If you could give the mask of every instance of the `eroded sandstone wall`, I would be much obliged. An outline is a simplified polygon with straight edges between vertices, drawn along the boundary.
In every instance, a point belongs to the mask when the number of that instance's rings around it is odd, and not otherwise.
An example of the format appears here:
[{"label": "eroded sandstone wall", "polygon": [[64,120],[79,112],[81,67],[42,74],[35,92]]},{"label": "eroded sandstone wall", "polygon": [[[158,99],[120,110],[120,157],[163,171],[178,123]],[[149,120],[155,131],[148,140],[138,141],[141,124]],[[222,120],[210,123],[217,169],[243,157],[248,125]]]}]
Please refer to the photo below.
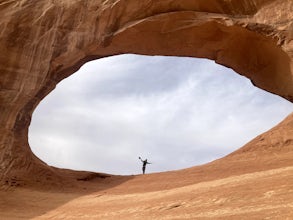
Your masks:
[{"label": "eroded sandstone wall", "polygon": [[39,174],[46,170],[50,172],[56,172],[41,162],[32,154],[28,144],[28,128],[33,110],[44,97],[55,87],[58,82],[76,71],[81,65],[90,60],[122,53],[131,53],[153,55],[167,55],[201,57],[212,59],[219,63],[232,68],[237,72],[251,79],[254,84],[259,87],[293,101],[293,0],[150,0],[2,0],[0,4],[1,19],[0,24],[0,135],[0,177],[4,182],[14,178],[20,178],[31,173]]}]

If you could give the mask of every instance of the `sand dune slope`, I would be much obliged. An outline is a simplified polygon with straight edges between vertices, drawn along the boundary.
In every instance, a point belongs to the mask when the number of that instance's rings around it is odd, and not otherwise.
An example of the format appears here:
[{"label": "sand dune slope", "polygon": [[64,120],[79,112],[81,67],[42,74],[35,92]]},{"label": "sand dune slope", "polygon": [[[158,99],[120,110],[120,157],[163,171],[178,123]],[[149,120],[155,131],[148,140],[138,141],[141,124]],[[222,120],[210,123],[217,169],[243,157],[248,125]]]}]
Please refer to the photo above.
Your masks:
[{"label": "sand dune slope", "polygon": [[259,136],[237,151],[223,158],[204,165],[178,171],[132,176],[116,176],[97,174],[89,174],[85,172],[77,173],[70,171],[63,170],[63,185],[49,183],[41,187],[37,184],[9,188],[0,192],[0,213],[1,219],[283,219],[293,219],[293,146],[292,142],[293,122],[293,113],[281,123],[269,131]]}]

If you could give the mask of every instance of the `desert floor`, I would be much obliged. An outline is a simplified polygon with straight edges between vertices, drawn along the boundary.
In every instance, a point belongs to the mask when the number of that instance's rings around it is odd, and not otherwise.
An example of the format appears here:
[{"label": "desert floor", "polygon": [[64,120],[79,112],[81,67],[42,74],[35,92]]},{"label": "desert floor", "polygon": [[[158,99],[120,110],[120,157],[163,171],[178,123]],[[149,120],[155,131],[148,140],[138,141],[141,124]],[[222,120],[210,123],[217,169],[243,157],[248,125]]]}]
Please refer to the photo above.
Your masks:
[{"label": "desert floor", "polygon": [[292,152],[287,152],[286,154],[255,157],[248,154],[245,158],[242,154],[217,160],[208,164],[183,170],[142,175],[128,176],[94,175],[85,176],[71,184],[55,186],[46,189],[30,187],[12,187],[0,191],[0,219],[276,219],[289,220],[293,219],[293,175]]}]

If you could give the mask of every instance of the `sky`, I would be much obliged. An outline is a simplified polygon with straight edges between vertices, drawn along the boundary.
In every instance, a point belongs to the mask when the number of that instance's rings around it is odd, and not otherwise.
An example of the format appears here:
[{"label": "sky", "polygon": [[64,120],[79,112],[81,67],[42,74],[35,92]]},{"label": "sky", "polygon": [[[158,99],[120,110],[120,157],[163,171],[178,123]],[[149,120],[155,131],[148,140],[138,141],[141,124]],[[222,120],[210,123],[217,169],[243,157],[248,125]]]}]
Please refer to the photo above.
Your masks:
[{"label": "sky", "polygon": [[146,173],[160,172],[181,169],[203,164],[222,157],[238,149],[258,135],[268,130],[277,124],[293,111],[293,105],[287,100],[254,87],[248,79],[237,74],[232,70],[207,59],[133,55],[128,54],[105,58],[89,62],[82,66],[76,73],[60,82],[57,86],[39,105],[34,112],[29,130],[29,142],[33,152],[42,160],[48,164],[57,167],[122,175],[140,174],[142,164],[137,157],[147,158],[152,164],[147,165]]}]

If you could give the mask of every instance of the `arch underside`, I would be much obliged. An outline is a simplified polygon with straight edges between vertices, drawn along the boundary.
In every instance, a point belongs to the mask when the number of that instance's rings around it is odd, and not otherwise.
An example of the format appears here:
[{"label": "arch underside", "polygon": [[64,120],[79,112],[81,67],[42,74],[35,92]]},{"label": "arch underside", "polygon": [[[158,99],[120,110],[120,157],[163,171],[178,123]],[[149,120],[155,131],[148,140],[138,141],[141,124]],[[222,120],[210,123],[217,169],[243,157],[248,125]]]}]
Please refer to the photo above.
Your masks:
[{"label": "arch underside", "polygon": [[[60,170],[47,166],[33,155],[28,144],[28,129],[32,113],[38,104],[48,93],[54,89],[58,82],[72,74],[87,61],[113,55],[129,53],[148,55],[184,56],[213,59],[218,63],[231,68],[238,73],[250,79],[255,86],[293,101],[293,76],[292,13],[285,13],[280,16],[273,16],[274,12],[282,13],[293,7],[292,1],[265,0],[203,1],[172,0],[164,1],[102,1],[67,1],[51,2],[42,0],[32,4],[28,1],[24,0],[17,3],[6,1],[0,5],[0,10],[6,19],[0,22],[3,31],[1,33],[0,48],[2,52],[0,61],[1,77],[0,82],[1,114],[0,119],[1,127],[0,152],[1,178],[5,184],[15,177],[21,179],[34,173],[37,179],[43,179],[52,176],[61,179]],[[31,181],[37,180],[31,177]]]}]

